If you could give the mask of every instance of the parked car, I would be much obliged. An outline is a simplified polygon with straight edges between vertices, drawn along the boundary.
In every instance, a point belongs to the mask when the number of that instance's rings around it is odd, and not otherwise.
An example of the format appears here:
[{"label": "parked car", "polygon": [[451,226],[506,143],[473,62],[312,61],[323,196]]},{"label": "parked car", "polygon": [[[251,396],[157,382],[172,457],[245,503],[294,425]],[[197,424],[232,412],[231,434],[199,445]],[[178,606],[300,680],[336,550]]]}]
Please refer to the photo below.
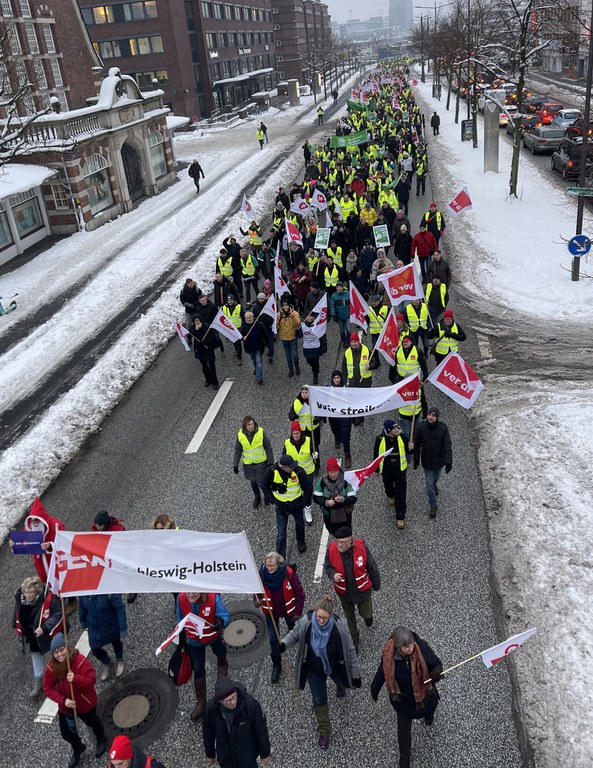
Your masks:
[{"label": "parked car", "polygon": [[499,117],[499,127],[505,127],[509,122],[509,117],[514,120],[515,117],[518,113],[518,107],[511,105],[505,105],[504,109],[500,112]]},{"label": "parked car", "polygon": [[[553,153],[551,159],[551,169],[559,171],[563,178],[574,178],[579,177],[581,152],[583,137],[575,137],[574,139],[564,138],[557,149]],[[587,172],[593,169],[593,138],[588,138],[587,163]]]},{"label": "parked car", "polygon": [[535,113],[539,119],[542,125],[549,125],[555,116],[563,107],[562,103],[547,101],[542,104],[536,111]]},{"label": "parked car", "polygon": [[555,150],[559,147],[560,143],[564,140],[565,134],[564,130],[560,128],[554,128],[547,126],[538,126],[523,134],[523,147],[530,149],[532,154]]},{"label": "parked car", "polygon": [[524,108],[526,112],[534,114],[541,105],[548,101],[548,97],[538,94],[533,94],[524,100]]},{"label": "parked car", "polygon": [[504,103],[506,96],[506,92],[502,89],[488,89],[478,97],[477,108],[480,113],[483,113],[487,101],[494,101],[502,105]]},{"label": "parked car", "polygon": [[[512,119],[515,124],[518,120],[523,126],[524,131],[528,131],[536,127],[539,123],[537,118],[535,115],[523,114],[518,114]],[[506,134],[512,135],[514,131],[514,125],[509,121],[506,126]]]},{"label": "parked car", "polygon": [[565,108],[557,112],[556,115],[550,124],[553,127],[560,128],[566,131],[569,126],[582,116],[580,110],[572,108]]},{"label": "parked car", "polygon": [[582,115],[567,127],[567,137],[573,138],[581,136],[585,129],[590,137],[593,133],[593,116],[589,119],[588,123]]}]

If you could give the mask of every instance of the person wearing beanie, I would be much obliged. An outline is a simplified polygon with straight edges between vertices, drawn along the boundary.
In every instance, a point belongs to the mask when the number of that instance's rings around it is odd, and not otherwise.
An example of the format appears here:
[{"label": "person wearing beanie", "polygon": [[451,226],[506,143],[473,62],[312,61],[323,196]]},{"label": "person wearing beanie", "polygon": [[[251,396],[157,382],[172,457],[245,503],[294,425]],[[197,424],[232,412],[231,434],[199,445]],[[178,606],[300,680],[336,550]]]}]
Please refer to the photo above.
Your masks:
[{"label": "person wearing beanie", "polygon": [[71,745],[73,751],[67,768],[76,768],[86,748],[76,728],[74,709],[77,718],[91,728],[96,739],[95,757],[99,758],[104,754],[106,747],[106,738],[102,723],[97,714],[97,696],[95,688],[96,676],[94,668],[88,659],[76,649],[67,647],[65,636],[58,632],[50,642],[51,658],[45,669],[43,680],[43,694],[57,704],[60,733],[63,739]]},{"label": "person wearing beanie", "polygon": [[165,768],[164,765],[153,757],[147,756],[141,748],[132,744],[127,736],[120,735],[115,737],[109,750],[109,759],[108,768],[147,768]]},{"label": "person wearing beanie", "polygon": [[213,698],[208,701],[203,722],[203,742],[207,762],[212,765],[217,763],[222,768],[256,768],[258,757],[262,765],[267,766],[270,761],[270,742],[266,718],[258,701],[248,693],[243,685],[228,678],[217,682]]},{"label": "person wearing beanie", "polygon": [[199,315],[194,315],[192,327],[189,329],[188,338],[193,346],[195,358],[200,361],[205,381],[205,388],[212,386],[215,390],[218,389],[218,380],[215,361],[215,350],[220,347],[224,353],[224,347],[221,347],[222,342],[217,332],[212,330],[210,325],[204,323]]},{"label": "person wearing beanie", "polygon": [[278,336],[281,340],[287,361],[289,378],[295,374],[300,375],[300,365],[299,361],[297,332],[300,332],[301,322],[299,314],[294,310],[291,301],[285,293],[281,300],[281,305],[277,320]]},{"label": "person wearing beanie", "polygon": [[422,343],[425,358],[427,357],[430,347],[430,343],[428,334],[429,316],[428,308],[425,302],[418,299],[414,299],[405,307],[405,315],[414,343],[419,350],[421,341]]},{"label": "person wearing beanie", "polygon": [[336,290],[336,286],[339,280],[339,268],[334,264],[333,257],[326,255],[322,256],[321,260],[324,265],[321,270],[320,278],[324,285],[329,300]]},{"label": "person wearing beanie", "polygon": [[305,300],[310,290],[310,286],[313,281],[313,276],[306,266],[304,262],[299,261],[291,274],[289,279],[295,296],[297,301],[297,307],[302,316]]},{"label": "person wearing beanie", "polygon": [[435,276],[439,277],[442,283],[450,287],[452,277],[449,263],[445,259],[442,255],[441,251],[437,249],[433,254],[432,261],[427,270],[427,282],[431,282]]},{"label": "person wearing beanie", "polygon": [[350,318],[350,294],[343,282],[336,283],[336,291],[331,297],[329,309],[329,313],[331,318],[338,323],[340,338],[344,349],[348,348],[351,331]]},{"label": "person wearing beanie", "polygon": [[266,326],[261,322],[259,317],[256,318],[253,312],[249,309],[244,312],[244,321],[240,329],[243,340],[243,347],[245,351],[250,357],[254,367],[253,372],[259,385],[263,384],[263,368],[262,359],[265,351],[268,332]]},{"label": "person wearing beanie", "polygon": [[432,261],[432,254],[437,250],[438,246],[433,234],[426,229],[426,222],[422,221],[419,226],[419,230],[413,238],[411,253],[414,258],[417,254],[421,270],[422,280],[423,284],[427,284],[427,269]]},{"label": "person wearing beanie", "polygon": [[[235,474],[239,474],[239,464],[242,460],[244,477],[250,482],[254,496],[252,507],[257,510],[261,503],[261,489],[263,489],[268,468],[274,463],[272,446],[268,436],[251,415],[244,417],[236,439],[234,451],[233,470]],[[264,490],[264,500],[266,506],[274,502],[269,491]]]},{"label": "person wearing beanie", "polygon": [[313,489],[313,476],[316,470],[316,463],[319,457],[318,451],[312,450],[311,436],[303,433],[298,420],[291,421],[291,436],[285,440],[284,447],[284,454],[289,456],[294,459],[305,474],[303,489],[303,509],[305,520],[308,525],[312,525],[313,521],[311,504]]},{"label": "person wearing beanie", "polygon": [[349,341],[349,348],[345,350],[342,366],[342,374],[344,379],[347,379],[347,386],[352,387],[372,387],[372,373],[369,367],[370,361],[370,355],[368,347],[360,342],[359,334],[352,331]]},{"label": "person wearing beanie", "polygon": [[305,316],[311,314],[319,302],[325,294],[317,281],[313,281],[310,286],[310,290],[305,299],[304,308],[304,312]]},{"label": "person wearing beanie", "polygon": [[353,538],[351,526],[341,526],[334,532],[335,540],[328,546],[324,564],[324,572],[331,581],[341,603],[356,652],[359,653],[359,633],[356,616],[356,610],[363,619],[366,626],[371,628],[373,621],[372,591],[380,591],[381,583],[379,569],[373,556],[363,540]]},{"label": "person wearing beanie", "polygon": [[317,480],[314,495],[314,501],[321,507],[325,527],[333,536],[340,527],[352,525],[352,516],[357,497],[352,485],[345,480],[343,470],[335,457],[329,457],[326,463],[326,473]]},{"label": "person wearing beanie", "polygon": [[103,532],[108,531],[125,531],[126,529],[123,521],[109,514],[108,510],[101,510],[95,515],[93,523],[91,527],[91,531]]},{"label": "person wearing beanie", "polygon": [[437,243],[438,244],[446,226],[444,218],[442,214],[438,209],[437,204],[433,202],[431,203],[428,211],[423,216],[421,220],[425,223],[428,231],[432,233]]},{"label": "person wearing beanie", "polygon": [[436,364],[439,365],[447,356],[452,351],[459,352],[459,341],[465,341],[467,337],[461,326],[454,321],[454,314],[452,310],[446,310],[441,321],[434,327],[429,330],[429,338],[436,338],[433,347]]},{"label": "person wearing beanie", "polygon": [[414,469],[416,469],[421,461],[424,472],[426,488],[430,507],[429,517],[435,518],[438,510],[437,503],[437,497],[439,493],[438,482],[444,467],[447,474],[452,470],[452,445],[450,433],[446,424],[440,421],[440,413],[438,407],[429,407],[426,420],[418,424],[415,431],[413,442],[410,447],[414,450]]},{"label": "person wearing beanie", "polygon": [[223,638],[223,630],[230,624],[230,617],[221,596],[215,593],[187,592],[181,592],[176,599],[176,611],[178,623],[190,613],[204,619],[205,625],[200,635],[193,624],[187,624],[184,630],[194,676],[194,685],[197,703],[190,715],[190,719],[195,722],[202,717],[206,702],[206,671],[205,664],[206,648],[210,647],[217,660],[217,680],[228,675],[227,647]]},{"label": "person wearing beanie", "polygon": [[395,507],[396,519],[396,527],[402,531],[405,527],[407,487],[407,481],[406,472],[407,466],[406,445],[402,436],[402,423],[388,418],[384,423],[383,431],[375,440],[373,455],[376,458],[392,448],[392,453],[385,457],[381,462],[377,471],[381,475],[388,504]]},{"label": "person wearing beanie", "polygon": [[425,296],[426,302],[432,321],[432,326],[436,325],[441,319],[449,301],[449,295],[447,286],[441,282],[439,276],[434,276],[431,281],[425,288]]},{"label": "person wearing beanie", "polygon": [[[334,436],[336,452],[343,447],[345,460],[344,467],[347,471],[352,468],[351,448],[350,441],[352,426],[352,419],[348,417],[344,418],[336,417],[328,417],[330,427]],[[343,387],[344,385],[341,371],[336,369],[332,372],[331,386],[336,387]]]},{"label": "person wearing beanie", "polygon": [[[369,332],[371,336],[371,346],[374,348],[386,321],[390,309],[385,305],[383,305],[383,297],[379,294],[373,294],[370,299],[369,311],[367,315],[369,326]],[[373,370],[380,368],[380,355],[375,351],[372,355],[370,364],[370,368]]]},{"label": "person wearing beanie", "polygon": [[268,469],[264,487],[270,490],[275,500],[277,532],[276,550],[282,557],[286,557],[286,544],[288,520],[289,516],[294,517],[298,553],[304,553],[307,549],[305,538],[305,523],[303,515],[304,500],[303,495],[303,490],[307,483],[306,474],[298,465],[295,459],[287,455],[282,455],[279,460]]},{"label": "person wearing beanie", "polygon": [[[227,298],[226,302],[221,309],[223,313],[234,326],[239,332],[244,323],[244,312],[240,303],[236,301],[234,296],[230,295]],[[233,344],[237,360],[237,365],[242,366],[242,340],[238,340],[231,343]]]},{"label": "person wearing beanie", "polygon": [[[289,417],[291,421],[298,420],[302,433],[311,438],[311,445],[312,453],[319,453],[321,437],[321,417],[311,416],[309,401],[309,385],[303,384],[300,389],[299,393],[295,399],[289,412]],[[319,457],[315,456],[316,469],[319,469]]]}]

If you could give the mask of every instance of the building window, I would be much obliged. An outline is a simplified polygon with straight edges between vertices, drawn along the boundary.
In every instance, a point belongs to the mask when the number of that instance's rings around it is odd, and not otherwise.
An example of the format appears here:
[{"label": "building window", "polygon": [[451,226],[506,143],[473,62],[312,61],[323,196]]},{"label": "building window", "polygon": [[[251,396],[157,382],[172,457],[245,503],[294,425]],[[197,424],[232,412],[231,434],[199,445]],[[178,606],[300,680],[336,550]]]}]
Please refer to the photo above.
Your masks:
[{"label": "building window", "polygon": [[102,58],[125,58],[153,53],[163,53],[162,39],[160,35],[155,35],[147,37],[132,38],[121,40],[106,41],[99,43],[99,53]]},{"label": "building window", "polygon": [[13,244],[13,239],[5,212],[4,204],[0,202],[0,250],[3,250]]},{"label": "building window", "polygon": [[88,195],[91,211],[94,215],[107,208],[113,204],[112,192],[109,177],[107,160],[102,156],[98,154],[93,154],[87,160],[84,166],[84,180]]},{"label": "building window", "polygon": [[63,91],[59,91],[57,95],[59,99],[62,111],[62,112],[66,112],[69,111],[69,106],[66,95]]},{"label": "building window", "polygon": [[34,188],[10,197],[9,201],[17,228],[18,235],[22,239],[30,235],[44,227],[35,189]]},{"label": "building window", "polygon": [[29,49],[30,53],[39,53],[40,50],[34,24],[30,23],[26,23],[25,26],[26,36]]},{"label": "building window", "polygon": [[224,5],[225,11],[225,18],[229,20],[234,20],[235,18],[235,10],[234,6],[228,5]]},{"label": "building window", "polygon": [[48,53],[55,53],[56,51],[52,28],[50,24],[43,24],[42,26],[45,43],[46,49]]},{"label": "building window", "polygon": [[168,74],[167,70],[158,70],[156,71],[149,71],[130,73],[130,74],[137,82],[141,90],[148,91],[155,87],[153,81],[154,79],[158,80],[158,87],[168,85]]},{"label": "building window", "polygon": [[54,203],[56,210],[63,210],[70,209],[70,197],[67,188],[62,184],[52,184],[51,186]]},{"label": "building window", "polygon": [[223,19],[224,17],[224,9],[223,4],[219,3],[214,3],[213,7],[214,9],[214,18],[219,19]]},{"label": "building window", "polygon": [[155,177],[158,178],[167,173],[167,166],[164,149],[164,139],[163,135],[160,131],[154,130],[150,134],[150,155],[152,167]]},{"label": "building window", "polygon": [[228,41],[226,33],[218,33],[217,36],[218,47],[221,48],[226,48],[228,45]]},{"label": "building window", "polygon": [[206,39],[206,44],[209,49],[216,49],[217,47],[216,33],[206,33],[205,37]]},{"label": "building window", "polygon": [[27,18],[32,18],[32,15],[30,7],[29,0],[19,0],[19,4],[22,17]]},{"label": "building window", "polygon": [[1,4],[2,12],[3,16],[10,18],[14,16],[10,0],[1,0]]},{"label": "building window", "polygon": [[33,63],[37,88],[39,90],[44,91],[48,89],[47,79],[42,61],[38,58],[34,58]]},{"label": "building window", "polygon": [[50,62],[54,84],[55,86],[59,87],[63,87],[63,80],[59,60],[54,58],[49,60]]},{"label": "building window", "polygon": [[16,27],[14,23],[10,23],[5,25],[9,41],[11,53],[14,55],[18,55],[22,53],[20,41]]},{"label": "building window", "polygon": [[203,18],[211,18],[213,17],[212,8],[212,4],[209,2],[204,2],[204,0],[201,4],[202,10],[202,14]]}]

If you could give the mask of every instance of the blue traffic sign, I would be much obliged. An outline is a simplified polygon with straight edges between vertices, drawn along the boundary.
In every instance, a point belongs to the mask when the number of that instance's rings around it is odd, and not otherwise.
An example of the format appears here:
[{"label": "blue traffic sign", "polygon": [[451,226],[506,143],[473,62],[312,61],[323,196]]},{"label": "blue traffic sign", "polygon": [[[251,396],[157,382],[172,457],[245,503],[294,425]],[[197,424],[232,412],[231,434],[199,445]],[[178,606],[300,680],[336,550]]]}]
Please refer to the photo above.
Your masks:
[{"label": "blue traffic sign", "polygon": [[586,235],[581,234],[573,236],[568,244],[568,248],[570,253],[575,256],[584,256],[590,251],[592,244],[591,240]]}]

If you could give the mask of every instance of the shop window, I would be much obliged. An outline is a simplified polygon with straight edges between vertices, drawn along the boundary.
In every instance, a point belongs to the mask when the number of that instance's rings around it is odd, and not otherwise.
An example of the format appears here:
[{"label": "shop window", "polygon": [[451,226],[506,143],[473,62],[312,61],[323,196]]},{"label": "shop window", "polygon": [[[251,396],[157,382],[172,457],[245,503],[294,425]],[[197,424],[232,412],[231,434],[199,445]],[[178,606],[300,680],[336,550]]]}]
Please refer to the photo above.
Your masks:
[{"label": "shop window", "polygon": [[0,203],[0,250],[4,250],[13,244],[13,239],[8,222],[3,203]]},{"label": "shop window", "polygon": [[44,227],[44,223],[41,214],[35,190],[31,189],[10,197],[9,201],[19,237],[23,239]]},{"label": "shop window", "polygon": [[98,154],[94,154],[87,159],[84,166],[84,180],[88,195],[91,211],[94,215],[113,205],[113,199],[109,176],[107,160],[102,156]]}]

